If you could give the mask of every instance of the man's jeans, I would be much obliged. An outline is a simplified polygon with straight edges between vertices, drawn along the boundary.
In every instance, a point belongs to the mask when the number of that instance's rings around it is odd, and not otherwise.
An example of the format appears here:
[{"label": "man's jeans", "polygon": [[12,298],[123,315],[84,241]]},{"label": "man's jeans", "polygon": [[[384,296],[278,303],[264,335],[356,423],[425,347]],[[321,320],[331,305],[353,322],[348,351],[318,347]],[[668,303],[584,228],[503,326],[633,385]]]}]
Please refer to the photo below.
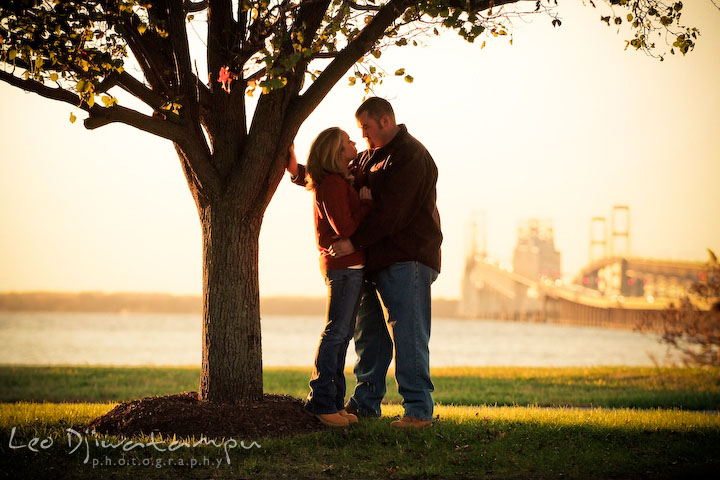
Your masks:
[{"label": "man's jeans", "polygon": [[343,409],[346,389],[344,370],[347,349],[353,334],[363,280],[363,269],[347,269],[334,269],[326,271],[326,283],[328,287],[327,316],[326,323],[316,354],[314,371],[310,384],[310,392],[304,407],[313,414],[331,414]]},{"label": "man's jeans", "polygon": [[[433,418],[433,401],[431,395],[434,388],[430,378],[428,345],[431,327],[431,285],[439,273],[422,263],[413,261],[396,263],[376,273],[373,277],[374,285],[366,280],[363,286],[363,292],[355,330],[354,342],[358,358],[354,371],[358,382],[349,404],[365,416],[381,416],[381,402],[386,392],[386,377],[395,347],[395,375],[399,392],[402,397],[405,415],[429,421]],[[388,317],[386,322],[379,298],[387,310]]]}]

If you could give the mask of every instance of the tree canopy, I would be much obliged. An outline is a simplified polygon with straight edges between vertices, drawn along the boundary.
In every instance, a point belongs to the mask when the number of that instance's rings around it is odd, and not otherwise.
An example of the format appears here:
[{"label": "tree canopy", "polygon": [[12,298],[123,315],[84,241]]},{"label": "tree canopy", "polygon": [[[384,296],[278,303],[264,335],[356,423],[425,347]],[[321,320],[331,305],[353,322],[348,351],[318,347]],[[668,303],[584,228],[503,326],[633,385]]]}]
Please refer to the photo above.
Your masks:
[{"label": "tree canopy", "polygon": [[[300,74],[319,86],[309,85],[303,96],[311,109],[352,66],[357,65],[349,81],[369,89],[381,80],[384,73],[362,63],[364,58],[379,57],[387,46],[417,45],[424,35],[438,34],[440,28],[452,29],[471,43],[481,36],[504,36],[510,32],[506,22],[510,17],[538,12],[546,14],[556,27],[563,23],[557,11],[557,1],[479,0],[357,0],[262,0],[258,1],[106,0],[9,0],[0,7],[0,63],[6,65],[0,79],[44,96],[77,105],[89,113],[85,126],[90,129],[118,121],[173,140],[180,132],[172,126],[182,117],[195,117],[206,124],[214,107],[210,94],[220,87],[231,96],[230,103],[241,101],[238,94],[266,94],[286,86],[290,77]],[[682,2],[666,3],[656,0],[608,0],[600,19],[609,25],[631,24],[632,37],[626,45],[664,58],[664,41],[672,54],[692,51],[698,32],[681,24]],[[153,118],[117,104],[119,99],[109,91],[118,86],[151,107]],[[199,23],[208,32],[201,40],[207,48],[198,53],[191,50],[187,32]],[[143,75],[129,74],[125,67],[131,55]],[[204,54],[200,64],[206,64],[207,75],[198,70],[198,57]],[[394,72],[412,81],[402,68]]]}]

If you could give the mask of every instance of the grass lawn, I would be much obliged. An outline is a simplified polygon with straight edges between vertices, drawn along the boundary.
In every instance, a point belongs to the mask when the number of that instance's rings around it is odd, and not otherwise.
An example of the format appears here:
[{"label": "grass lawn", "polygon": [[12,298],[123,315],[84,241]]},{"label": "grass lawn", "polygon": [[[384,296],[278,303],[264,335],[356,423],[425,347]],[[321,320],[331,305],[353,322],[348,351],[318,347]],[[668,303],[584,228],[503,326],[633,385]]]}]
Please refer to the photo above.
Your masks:
[{"label": "grass lawn", "polygon": [[[434,398],[436,403],[446,405],[470,405],[635,408],[674,408],[690,410],[720,410],[720,369],[692,368],[612,367],[563,368],[538,367],[455,367],[432,369],[432,376],[435,387]],[[198,389],[200,372],[198,367],[86,367],[71,366],[34,367],[0,366],[0,402],[34,401],[39,402],[119,402],[152,395],[162,395]],[[270,393],[282,393],[303,399],[307,394],[311,368],[271,368],[264,368],[264,390]],[[388,377],[388,403],[400,403],[392,373]],[[355,383],[350,369],[346,373],[349,388]]]},{"label": "grass lawn", "polygon": [[[402,412],[394,384],[390,382],[390,404],[384,406],[383,419],[364,421],[348,430],[322,432],[287,438],[243,438],[241,431],[234,439],[217,439],[214,446],[205,439],[119,438],[66,430],[108,411],[116,401],[195,389],[200,371],[190,368],[4,367],[0,367],[0,474],[10,478],[159,478],[269,479],[284,478],[406,479],[635,478],[712,478],[720,469],[720,417],[717,413],[688,410],[717,410],[720,403],[720,369],[586,368],[458,368],[433,370],[437,402],[435,426],[424,431],[399,432],[389,429],[389,422]],[[265,369],[265,391],[304,397],[309,369]]]}]

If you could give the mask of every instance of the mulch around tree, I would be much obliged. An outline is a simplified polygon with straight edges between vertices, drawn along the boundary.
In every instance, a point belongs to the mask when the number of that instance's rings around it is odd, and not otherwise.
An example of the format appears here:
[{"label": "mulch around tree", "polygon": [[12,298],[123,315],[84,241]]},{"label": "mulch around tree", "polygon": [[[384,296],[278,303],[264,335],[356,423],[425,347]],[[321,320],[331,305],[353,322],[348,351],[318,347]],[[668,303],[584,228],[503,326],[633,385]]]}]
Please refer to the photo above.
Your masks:
[{"label": "mulch around tree", "polygon": [[315,418],[306,412],[301,401],[286,395],[265,394],[263,399],[256,403],[241,405],[213,403],[200,400],[197,392],[186,392],[172,395],[147,397],[122,403],[107,413],[93,420],[82,428],[90,431],[128,437],[138,434],[160,433],[164,436],[219,438],[254,439],[269,437],[287,436],[323,430],[327,428]]}]

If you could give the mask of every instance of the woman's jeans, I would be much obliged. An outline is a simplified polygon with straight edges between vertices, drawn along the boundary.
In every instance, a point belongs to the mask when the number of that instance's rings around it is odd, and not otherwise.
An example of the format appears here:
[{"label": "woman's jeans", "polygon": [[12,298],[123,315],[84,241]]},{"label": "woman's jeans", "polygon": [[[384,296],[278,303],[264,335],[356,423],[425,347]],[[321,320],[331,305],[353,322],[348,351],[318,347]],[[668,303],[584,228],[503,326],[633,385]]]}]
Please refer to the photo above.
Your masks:
[{"label": "woman's jeans", "polygon": [[[431,285],[437,277],[437,271],[417,261],[394,263],[371,276],[374,283],[366,281],[363,289],[354,338],[355,347],[358,358],[354,371],[357,378],[357,384],[349,404],[365,416],[381,416],[381,402],[386,392],[386,377],[394,349],[395,373],[399,393],[403,399],[404,415],[430,421],[433,417],[433,402],[431,394],[434,388],[430,378],[428,346],[431,328]],[[380,300],[387,310],[387,321],[384,316]]]},{"label": "woman's jeans", "polygon": [[326,270],[325,276],[328,292],[326,323],[316,354],[314,370],[310,384],[310,391],[305,406],[308,411],[315,414],[331,414],[343,409],[346,390],[344,371],[346,355],[349,343],[353,335],[363,281],[363,269],[353,269],[347,268]]}]

